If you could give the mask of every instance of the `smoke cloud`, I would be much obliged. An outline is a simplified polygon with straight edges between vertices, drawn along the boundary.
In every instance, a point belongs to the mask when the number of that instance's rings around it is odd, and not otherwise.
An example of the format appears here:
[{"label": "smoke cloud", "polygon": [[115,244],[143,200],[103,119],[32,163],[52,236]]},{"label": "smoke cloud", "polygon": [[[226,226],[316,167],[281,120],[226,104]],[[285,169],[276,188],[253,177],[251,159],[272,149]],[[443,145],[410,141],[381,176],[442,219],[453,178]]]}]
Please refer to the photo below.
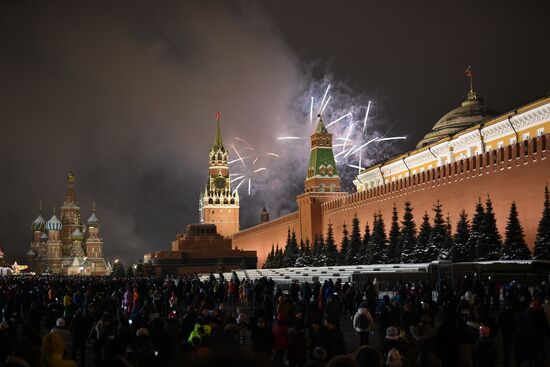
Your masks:
[{"label": "smoke cloud", "polygon": [[[358,135],[368,101],[372,100],[367,136],[383,136],[390,125],[378,112],[380,96],[354,96],[353,91],[329,77],[314,80],[310,66],[302,64],[261,11],[249,3],[230,5],[207,1],[186,5],[181,2],[166,2],[161,10],[153,4],[120,1],[95,3],[69,2],[13,3],[0,7],[0,49],[7,50],[0,59],[1,74],[0,103],[3,130],[0,139],[0,153],[3,158],[1,207],[11,210],[0,210],[0,237],[9,241],[0,245],[10,255],[21,256],[29,249],[30,224],[37,214],[39,200],[44,202],[44,218],[49,219],[52,205],[61,205],[66,189],[66,175],[71,169],[76,175],[77,194],[84,222],[91,213],[91,203],[95,200],[107,256],[134,262],[146,252],[169,248],[174,235],[198,220],[198,196],[206,180],[209,149],[214,140],[216,111],[222,112],[222,128],[226,146],[234,145],[247,160],[231,164],[231,170],[250,177],[250,197],[246,181],[241,186],[241,227],[257,224],[261,206],[266,205],[273,218],[296,209],[295,196],[302,191],[309,154],[309,135],[314,127],[309,120],[311,96],[318,104],[328,84],[332,82],[330,102],[324,113],[325,124],[351,111],[354,119],[345,118],[329,129],[339,137],[345,137],[350,123],[355,122],[353,140],[365,139]],[[362,166],[389,155],[393,143],[372,145],[362,158]],[[358,165],[358,156],[339,160],[345,188],[351,189],[351,180],[357,171],[346,164]],[[278,141],[277,137],[291,135],[307,138],[294,141]]]}]

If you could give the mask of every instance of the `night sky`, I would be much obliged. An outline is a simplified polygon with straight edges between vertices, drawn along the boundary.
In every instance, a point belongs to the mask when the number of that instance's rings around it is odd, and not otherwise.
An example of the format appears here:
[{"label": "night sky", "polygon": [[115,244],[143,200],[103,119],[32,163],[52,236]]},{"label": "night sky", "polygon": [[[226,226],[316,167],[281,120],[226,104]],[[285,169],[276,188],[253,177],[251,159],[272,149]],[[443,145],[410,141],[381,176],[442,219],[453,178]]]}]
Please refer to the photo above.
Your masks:
[{"label": "night sky", "polygon": [[[309,141],[277,141],[279,136],[308,136],[310,97],[321,98],[328,83],[332,83],[332,99],[326,110],[327,120],[353,109],[354,119],[361,120],[368,100],[373,102],[367,133],[389,136],[407,135],[407,140],[374,146],[364,153],[363,166],[412,148],[443,114],[458,106],[467,93],[466,66],[472,64],[475,88],[491,108],[504,112],[546,95],[550,89],[550,29],[548,1],[302,1],[224,2],[140,1],[1,1],[0,6],[0,173],[0,246],[11,259],[26,254],[31,237],[30,224],[37,215],[39,200],[44,202],[44,218],[49,219],[53,205],[61,206],[66,190],[66,175],[71,169],[77,176],[77,196],[85,221],[91,213],[91,204],[95,199],[107,256],[134,262],[145,252],[169,248],[174,235],[198,219],[198,197],[207,177],[208,150],[214,141],[216,111],[221,111],[224,141],[249,155],[248,165],[257,153],[265,171],[253,177],[250,197],[245,183],[241,188],[241,227],[256,224],[264,203],[273,217],[295,210],[294,196],[302,190]],[[248,151],[235,137],[240,137],[256,149]],[[232,173],[241,169],[239,161],[231,166]],[[333,130],[346,131],[347,122]],[[267,158],[268,151],[280,156]],[[350,188],[349,178],[343,183]]]}]

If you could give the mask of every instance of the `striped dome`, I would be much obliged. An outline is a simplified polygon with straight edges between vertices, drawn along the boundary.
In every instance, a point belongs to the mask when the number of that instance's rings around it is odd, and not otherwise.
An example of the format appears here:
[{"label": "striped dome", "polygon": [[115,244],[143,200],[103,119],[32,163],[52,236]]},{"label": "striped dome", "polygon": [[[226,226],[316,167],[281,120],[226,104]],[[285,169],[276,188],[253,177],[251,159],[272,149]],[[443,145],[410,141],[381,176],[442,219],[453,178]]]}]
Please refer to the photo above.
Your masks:
[{"label": "striped dome", "polygon": [[45,226],[45,221],[41,214],[41,212],[38,217],[34,220],[31,226],[32,231],[43,231]]},{"label": "striped dome", "polygon": [[62,227],[62,225],[61,221],[57,218],[55,214],[53,214],[51,218],[47,221],[45,226],[46,230],[51,231],[60,231]]},{"label": "striped dome", "polygon": [[84,235],[80,230],[81,229],[77,229],[79,228],[75,229],[71,235],[71,239],[74,241],[83,241],[85,236]]}]

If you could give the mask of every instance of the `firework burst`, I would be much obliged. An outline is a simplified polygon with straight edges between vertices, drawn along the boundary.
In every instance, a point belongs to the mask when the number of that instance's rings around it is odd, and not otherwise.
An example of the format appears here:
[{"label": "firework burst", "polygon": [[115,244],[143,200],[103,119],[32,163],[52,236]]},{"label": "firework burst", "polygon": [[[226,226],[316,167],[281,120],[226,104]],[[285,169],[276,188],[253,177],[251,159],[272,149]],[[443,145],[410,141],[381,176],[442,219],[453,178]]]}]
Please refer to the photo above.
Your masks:
[{"label": "firework burst", "polygon": [[321,114],[327,128],[333,135],[333,148],[340,175],[345,183],[350,183],[358,173],[364,170],[366,166],[384,158],[386,154],[393,151],[392,142],[407,138],[403,136],[387,136],[392,127],[382,134],[376,127],[381,125],[380,121],[376,121],[376,104],[372,101],[361,96],[354,96],[346,87],[328,83],[321,89],[319,85],[312,86],[309,91],[310,96],[304,97],[306,104],[299,109],[298,115],[302,116],[303,122],[309,114],[309,124],[298,123],[286,132],[292,133],[285,136],[277,137],[277,141],[282,144],[298,144],[303,145],[303,140],[308,140],[313,127],[313,115]]},{"label": "firework burst", "polygon": [[[238,191],[241,186],[247,189],[247,193],[250,197],[254,190],[254,184],[259,175],[265,175],[269,169],[265,165],[270,163],[274,159],[279,158],[279,154],[272,152],[268,152],[264,153],[248,142],[244,139],[239,137],[234,137],[235,142],[231,146],[237,158],[228,162],[228,164],[232,166],[232,170],[239,171],[230,174],[232,184],[235,185],[233,191]],[[244,151],[246,151],[247,156],[240,153]]]}]

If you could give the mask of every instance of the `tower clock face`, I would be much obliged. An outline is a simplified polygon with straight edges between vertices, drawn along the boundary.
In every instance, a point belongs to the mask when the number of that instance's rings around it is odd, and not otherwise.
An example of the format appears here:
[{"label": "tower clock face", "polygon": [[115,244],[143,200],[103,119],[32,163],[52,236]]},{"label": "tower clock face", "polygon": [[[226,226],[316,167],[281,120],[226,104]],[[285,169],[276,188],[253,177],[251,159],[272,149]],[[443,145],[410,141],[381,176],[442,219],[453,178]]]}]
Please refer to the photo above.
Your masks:
[{"label": "tower clock face", "polygon": [[221,189],[225,188],[226,181],[225,178],[221,177],[217,177],[214,181],[214,184],[217,189]]}]

